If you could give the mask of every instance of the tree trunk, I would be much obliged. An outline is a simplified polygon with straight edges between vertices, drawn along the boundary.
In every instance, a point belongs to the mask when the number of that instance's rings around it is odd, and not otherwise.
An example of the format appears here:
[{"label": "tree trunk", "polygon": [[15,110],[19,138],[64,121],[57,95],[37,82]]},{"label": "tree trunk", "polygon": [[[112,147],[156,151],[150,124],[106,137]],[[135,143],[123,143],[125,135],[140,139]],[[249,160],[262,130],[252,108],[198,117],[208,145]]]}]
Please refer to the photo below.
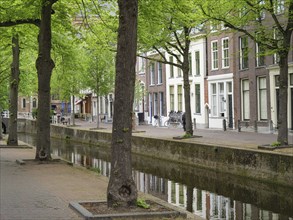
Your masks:
[{"label": "tree trunk", "polygon": [[134,98],[135,76],[136,51],[137,47],[137,20],[138,0],[118,0],[119,10],[119,20],[118,39],[116,61],[115,97],[112,134],[111,163],[111,173],[107,191],[107,201],[109,207],[135,205],[137,198],[137,191],[133,178],[132,180],[131,153],[132,119],[133,102]]},{"label": "tree trunk", "polygon": [[279,109],[278,116],[279,114],[278,121],[278,134],[277,141],[282,145],[288,145],[288,123],[287,118],[288,114],[287,110],[288,100],[288,53],[280,54],[279,68],[280,68],[279,89]]},{"label": "tree trunk", "polygon": [[2,108],[0,104],[0,140],[4,139],[3,138],[2,132],[3,134],[2,125],[2,117],[1,112],[2,114]]},{"label": "tree trunk", "polygon": [[35,160],[51,160],[50,147],[50,83],[52,71],[54,67],[54,62],[51,58],[51,20],[52,6],[57,0],[42,0],[41,19],[40,29],[38,43],[39,41],[39,50],[38,57],[36,62],[36,66],[38,75],[38,96],[39,104],[38,108],[37,129],[36,151]]},{"label": "tree trunk", "polygon": [[99,91],[100,93],[99,88],[99,80],[97,76],[96,85],[96,91],[97,101],[96,114],[96,118],[97,116],[96,121],[97,129],[99,129],[100,125],[100,117],[99,110],[100,106],[99,97]]},{"label": "tree trunk", "polygon": [[189,33],[189,29],[185,27],[184,29],[185,35],[185,47],[183,53],[183,65],[182,63],[183,70],[182,68],[183,74],[184,88],[185,110],[186,130],[186,134],[192,136],[193,134],[192,119],[191,115],[190,96],[190,91],[189,72],[189,52],[190,44]]},{"label": "tree trunk", "polygon": [[17,124],[17,120],[18,94],[19,76],[20,72],[19,67],[19,55],[20,51],[19,46],[19,39],[17,34],[12,37],[12,48],[13,60],[11,66],[10,87],[10,96],[9,115],[10,113],[9,120],[9,134],[8,138],[7,145],[12,146],[16,146],[18,145]]},{"label": "tree trunk", "polygon": [[186,193],[187,201],[186,210],[192,213],[193,211],[193,187],[189,186],[187,186],[187,190]]},{"label": "tree trunk", "polygon": [[71,116],[71,123],[74,127],[75,123],[75,97],[73,94],[72,101]]}]

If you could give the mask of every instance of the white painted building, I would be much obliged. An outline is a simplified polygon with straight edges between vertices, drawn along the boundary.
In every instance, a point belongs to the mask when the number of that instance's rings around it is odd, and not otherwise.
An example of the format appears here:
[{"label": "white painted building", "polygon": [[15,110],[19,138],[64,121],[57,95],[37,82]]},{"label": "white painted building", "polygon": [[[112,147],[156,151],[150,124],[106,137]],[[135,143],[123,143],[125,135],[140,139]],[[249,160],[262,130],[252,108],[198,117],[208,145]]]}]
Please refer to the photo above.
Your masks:
[{"label": "white painted building", "polygon": [[[270,93],[271,113],[271,119],[273,123],[273,127],[277,127],[278,111],[278,106],[279,100],[278,102],[279,84],[279,66],[277,65],[273,65],[268,67],[270,80]],[[288,128],[293,129],[293,63],[289,63],[288,74],[288,103],[287,107],[288,115]]]},{"label": "white painted building", "polygon": [[[192,120],[196,119],[196,124],[201,127],[205,126],[207,122],[206,117],[204,97],[204,93],[205,89],[204,80],[206,73],[206,45],[206,41],[204,37],[199,39],[192,39],[190,46],[190,52],[189,54],[191,62],[190,65],[190,92],[191,108]],[[180,111],[185,112],[185,108],[184,103],[185,103],[184,96],[183,75],[182,70],[174,66],[168,65],[166,67],[166,92],[167,108],[167,112],[174,111]],[[170,56],[168,57],[171,62],[176,61],[174,57]]]}]

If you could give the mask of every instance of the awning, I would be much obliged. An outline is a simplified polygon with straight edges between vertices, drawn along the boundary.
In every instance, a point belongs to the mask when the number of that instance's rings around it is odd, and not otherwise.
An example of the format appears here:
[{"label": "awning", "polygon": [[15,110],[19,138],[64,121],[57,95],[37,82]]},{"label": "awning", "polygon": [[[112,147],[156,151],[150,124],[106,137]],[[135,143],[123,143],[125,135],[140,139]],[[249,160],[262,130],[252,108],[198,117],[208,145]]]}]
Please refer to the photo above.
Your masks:
[{"label": "awning", "polygon": [[83,101],[81,100],[77,100],[76,102],[75,100],[75,105],[77,105]]}]

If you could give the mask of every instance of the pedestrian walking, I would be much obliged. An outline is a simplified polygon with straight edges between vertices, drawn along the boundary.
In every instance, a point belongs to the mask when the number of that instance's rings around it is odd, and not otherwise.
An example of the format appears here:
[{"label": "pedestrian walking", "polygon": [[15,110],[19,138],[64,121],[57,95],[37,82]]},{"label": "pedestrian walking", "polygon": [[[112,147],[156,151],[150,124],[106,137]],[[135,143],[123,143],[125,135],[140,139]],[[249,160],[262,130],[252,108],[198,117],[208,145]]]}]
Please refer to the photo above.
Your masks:
[{"label": "pedestrian walking", "polygon": [[182,122],[184,131],[186,131],[186,122],[185,111],[182,115]]}]

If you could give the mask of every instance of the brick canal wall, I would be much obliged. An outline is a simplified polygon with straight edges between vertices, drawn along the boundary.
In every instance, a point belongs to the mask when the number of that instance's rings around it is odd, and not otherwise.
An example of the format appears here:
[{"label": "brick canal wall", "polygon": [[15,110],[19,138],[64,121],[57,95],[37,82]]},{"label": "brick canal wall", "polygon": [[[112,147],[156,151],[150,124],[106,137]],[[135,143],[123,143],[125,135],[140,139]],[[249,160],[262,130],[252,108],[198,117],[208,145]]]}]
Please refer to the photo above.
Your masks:
[{"label": "brick canal wall", "polygon": [[[241,176],[253,178],[269,182],[284,184],[292,187],[293,179],[293,156],[285,155],[276,153],[257,150],[250,150],[240,149],[222,146],[205,145],[193,143],[183,142],[179,140],[171,140],[133,136],[132,141],[132,152],[141,155],[188,165],[196,166]],[[107,131],[84,130],[76,128],[51,125],[51,136],[57,138],[68,139],[79,142],[94,144],[98,142],[102,145],[110,147],[111,139],[111,133]],[[18,125],[19,132],[36,133],[36,121],[20,119]]]}]

